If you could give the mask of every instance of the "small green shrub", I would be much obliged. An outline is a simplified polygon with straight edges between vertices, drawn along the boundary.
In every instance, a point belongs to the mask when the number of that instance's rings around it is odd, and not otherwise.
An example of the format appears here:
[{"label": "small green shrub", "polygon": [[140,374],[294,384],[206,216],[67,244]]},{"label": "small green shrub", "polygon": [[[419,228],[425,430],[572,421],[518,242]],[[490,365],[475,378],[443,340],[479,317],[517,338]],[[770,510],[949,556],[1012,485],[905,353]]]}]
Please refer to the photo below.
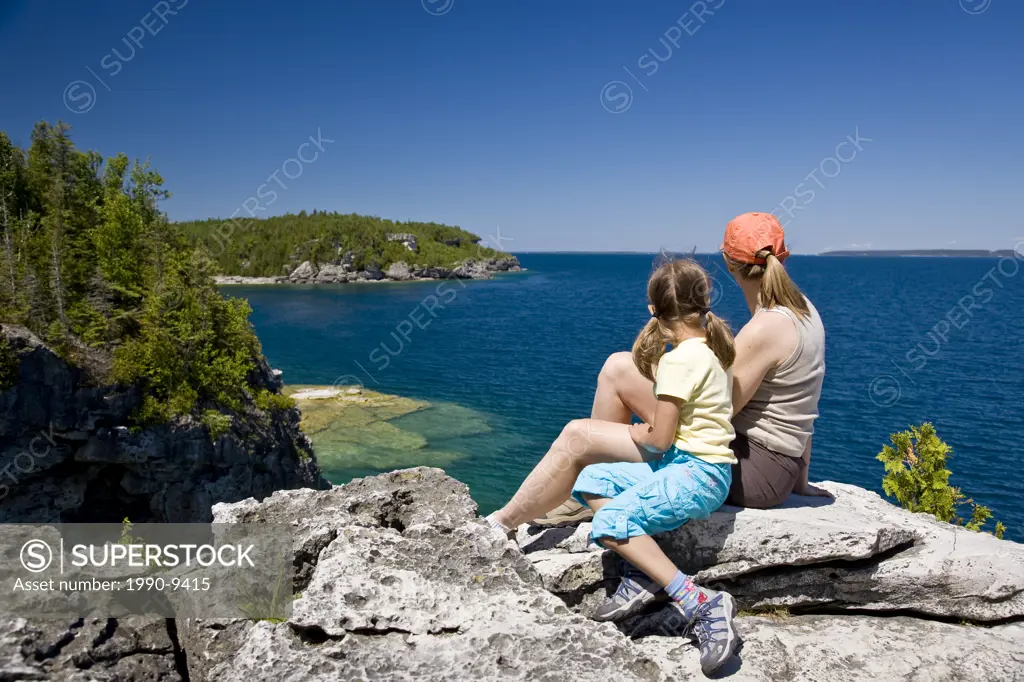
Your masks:
[{"label": "small green shrub", "polygon": [[290,397],[265,389],[258,390],[254,397],[254,403],[261,411],[268,412],[278,410],[287,410],[295,407],[295,401]]},{"label": "small green shrub", "polygon": [[209,431],[212,440],[215,440],[229,431],[232,425],[233,421],[232,417],[215,410],[204,410],[199,420]]},{"label": "small green shrub", "polygon": [[[980,531],[992,517],[991,510],[965,496],[960,489],[949,484],[951,472],[947,467],[947,460],[952,454],[952,448],[938,437],[933,425],[926,422],[909,430],[891,434],[891,445],[886,445],[877,457],[884,465],[883,489],[887,495],[896,499],[902,507],[914,513],[923,512],[934,515],[938,520],[961,525],[970,530]],[[1005,531],[1005,525],[997,521],[992,534],[1001,539]],[[961,515],[967,510],[971,512],[966,522]]]},{"label": "small green shrub", "polygon": [[291,609],[291,602],[298,598],[293,592],[293,586],[288,558],[283,555],[278,558],[278,569],[272,584],[250,582],[242,576],[238,576],[238,595],[242,602],[237,605],[238,610],[252,621],[265,621],[275,624],[286,622]]},{"label": "small green shrub", "polygon": [[143,538],[131,535],[131,531],[134,525],[127,516],[122,521],[122,529],[118,544],[128,545],[135,544],[142,544],[142,539]]}]

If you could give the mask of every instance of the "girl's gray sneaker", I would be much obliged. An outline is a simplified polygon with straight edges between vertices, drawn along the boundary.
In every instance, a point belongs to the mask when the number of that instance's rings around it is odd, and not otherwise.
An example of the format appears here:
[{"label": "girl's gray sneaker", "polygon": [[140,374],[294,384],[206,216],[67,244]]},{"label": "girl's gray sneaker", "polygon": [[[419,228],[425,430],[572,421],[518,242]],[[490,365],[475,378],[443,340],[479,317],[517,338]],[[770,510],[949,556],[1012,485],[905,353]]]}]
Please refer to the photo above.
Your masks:
[{"label": "girl's gray sneaker", "polygon": [[[721,668],[734,652],[739,642],[739,638],[733,623],[733,619],[736,613],[736,607],[732,596],[726,592],[718,592],[701,588],[707,599],[697,607],[696,614],[690,625],[692,633],[696,637],[700,652],[701,667],[705,676],[709,676]],[[675,601],[672,605],[682,613],[682,605]]]},{"label": "girl's gray sneaker", "polygon": [[599,621],[618,621],[640,611],[648,605],[666,596],[661,587],[639,570],[628,564],[616,592],[603,603],[595,612],[593,618]]}]

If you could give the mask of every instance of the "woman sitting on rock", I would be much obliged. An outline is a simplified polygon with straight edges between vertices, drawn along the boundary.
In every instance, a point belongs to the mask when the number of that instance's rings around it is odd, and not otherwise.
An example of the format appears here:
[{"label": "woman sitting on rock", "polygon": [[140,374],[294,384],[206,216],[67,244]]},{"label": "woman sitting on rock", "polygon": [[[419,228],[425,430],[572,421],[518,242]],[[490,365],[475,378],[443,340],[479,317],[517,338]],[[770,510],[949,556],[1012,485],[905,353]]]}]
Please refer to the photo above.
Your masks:
[{"label": "woman sitting on rock", "polygon": [[[736,336],[736,359],[732,368],[735,439],[731,447],[738,461],[734,466],[728,503],[743,507],[768,508],[780,504],[791,494],[825,496],[829,493],[807,484],[813,430],[824,373],[825,332],[816,309],[791,280],[782,264],[788,255],[782,227],[774,216],[764,213],[746,213],[728,223],[722,250],[727,267],[740,286],[753,317]],[[629,353],[621,352],[610,355],[600,373],[592,413],[592,418],[629,424],[633,413],[648,421],[658,407],[651,379],[638,369]],[[599,620],[620,620],[658,598],[659,585],[629,565],[618,590],[595,614]],[[566,525],[591,518],[592,511],[571,499],[535,523],[544,526]]]},{"label": "woman sitting on rock", "polygon": [[486,519],[491,526],[507,534],[564,498],[569,493],[595,510],[592,532],[594,540],[620,554],[656,583],[696,632],[705,675],[720,669],[739,643],[732,622],[736,610],[731,595],[699,587],[666,556],[650,535],[674,530],[689,520],[706,518],[723,504],[729,491],[735,458],[728,444],[733,440],[731,380],[728,370],[736,355],[729,326],[709,311],[710,278],[694,260],[667,262],[656,270],[648,284],[650,319],[635,342],[631,359],[651,389],[652,405],[645,423],[630,425],[628,421],[578,420],[569,423],[509,503]]}]

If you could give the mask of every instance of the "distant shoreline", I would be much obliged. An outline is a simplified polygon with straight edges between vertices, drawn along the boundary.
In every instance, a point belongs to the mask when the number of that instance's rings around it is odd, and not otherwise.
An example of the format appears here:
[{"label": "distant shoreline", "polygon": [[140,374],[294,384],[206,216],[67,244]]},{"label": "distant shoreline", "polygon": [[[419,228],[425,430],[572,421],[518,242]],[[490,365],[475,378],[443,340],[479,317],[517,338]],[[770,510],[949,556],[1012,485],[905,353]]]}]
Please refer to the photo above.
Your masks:
[{"label": "distant shoreline", "polygon": [[852,256],[895,257],[949,257],[998,258],[1011,257],[1024,258],[1024,253],[1019,253],[1011,249],[1006,249],[990,251],[979,249],[911,249],[907,250],[840,250],[821,252],[818,256]]},{"label": "distant shoreline", "polygon": [[214,275],[214,283],[219,286],[350,284],[368,283],[439,281],[455,279],[462,280],[481,280],[492,279],[496,274],[525,272],[514,255],[503,258],[487,260],[468,260],[451,269],[443,267],[423,267],[415,264],[411,269],[405,262],[394,263],[385,271],[378,267],[358,271],[347,269],[342,265],[332,265],[318,266],[306,261],[288,276],[274,277],[253,277],[234,275]]},{"label": "distant shoreline", "polygon": [[[990,251],[982,249],[907,249],[905,250],[836,250],[817,253],[805,253],[793,252],[791,256],[804,257],[835,256],[878,257],[967,257],[990,258],[1015,257],[1014,249],[1005,249]],[[544,256],[557,255],[578,256],[583,255],[606,256],[643,256],[658,257],[661,252],[633,251],[516,251],[516,255],[537,255]],[[678,252],[671,255],[710,257],[721,256],[720,252]],[[1024,251],[1017,251],[1016,257],[1024,260]]]},{"label": "distant shoreline", "polygon": [[[407,279],[391,279],[386,277],[381,279],[355,279],[344,281],[333,281],[327,282],[314,280],[299,282],[283,278],[231,276],[214,275],[213,279],[216,286],[220,287],[241,286],[279,286],[345,284],[404,284],[442,281],[451,280],[483,280],[494,279],[494,277],[458,277],[454,276],[444,277],[411,277]],[[510,270],[506,272],[510,274],[528,272],[525,267],[518,270]]]}]

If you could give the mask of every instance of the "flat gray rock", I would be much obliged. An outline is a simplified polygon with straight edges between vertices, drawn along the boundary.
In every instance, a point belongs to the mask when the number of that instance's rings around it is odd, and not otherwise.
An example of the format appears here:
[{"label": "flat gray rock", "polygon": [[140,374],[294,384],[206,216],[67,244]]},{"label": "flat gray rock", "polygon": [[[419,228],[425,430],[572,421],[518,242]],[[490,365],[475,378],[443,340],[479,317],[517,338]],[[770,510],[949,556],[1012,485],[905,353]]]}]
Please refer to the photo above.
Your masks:
[{"label": "flat gray rock", "polygon": [[[613,555],[588,543],[588,527],[542,530],[523,527],[511,542],[481,521],[465,486],[437,469],[417,468],[362,479],[328,490],[282,490],[263,500],[214,505],[213,518],[220,523],[289,523],[295,530],[295,597],[290,621],[210,620],[101,620],[71,622],[0,619],[0,679],[151,680],[214,682],[365,680],[506,680],[663,682],[702,679],[697,653],[676,610],[656,607],[615,626],[584,617],[614,586],[619,563]],[[831,504],[797,499],[778,510],[726,510],[665,537],[664,544],[681,563],[686,546],[700,578],[729,585],[745,605],[793,603],[801,615],[740,616],[736,623],[744,645],[722,673],[734,682],[821,681],[1024,682],[1024,619],[1018,613],[1020,546],[907,514],[866,491],[828,483],[837,498]],[[937,611],[973,613],[975,621],[1004,619],[991,627],[937,621]],[[859,608],[857,615],[837,613],[842,608]]]},{"label": "flat gray rock", "polygon": [[176,666],[175,648],[165,619],[126,618],[122,619],[63,619],[41,620],[10,619],[0,620],[0,680],[56,680],[78,682],[115,682],[142,680],[153,682],[180,682],[183,678]]},{"label": "flat gray rock", "polygon": [[[616,626],[583,618],[616,584],[619,561],[589,541],[589,526],[555,529],[520,528],[515,542],[507,542],[477,519],[466,487],[435,469],[418,468],[365,479],[324,492],[283,491],[265,500],[215,506],[217,522],[293,522],[296,529],[298,599],[288,624],[191,622],[182,629],[192,680],[248,681],[266,673],[284,680],[354,679],[673,680],[700,679],[698,655],[673,609],[658,608]],[[1020,590],[1020,546],[911,515],[856,487],[827,483],[836,500],[797,498],[776,510],[725,510],[664,537],[663,544],[679,563],[706,582],[728,585],[746,605],[857,607],[883,612],[964,613],[979,621],[1015,617]],[[803,615],[784,618],[744,617],[737,622],[746,643],[741,657],[732,662],[736,680],[820,680],[838,674],[844,680],[1014,680],[1024,644],[1020,623],[990,628],[952,625],[918,618],[826,615]]]},{"label": "flat gray rock", "polygon": [[[833,493],[836,499],[792,497],[781,507],[765,510],[724,507],[706,520],[691,523],[658,538],[660,545],[684,572],[695,574],[699,583],[730,591],[745,608],[788,607],[792,608],[827,607],[882,611],[911,611],[924,615],[987,622],[1024,617],[1024,546],[940,522],[927,515],[911,514],[883,500],[878,494],[850,485],[829,482],[819,484]],[[550,590],[568,597],[585,614],[593,608],[618,572],[612,556],[584,543],[590,524],[582,524],[577,530],[521,528],[517,537]]]},{"label": "flat gray rock", "polygon": [[467,488],[437,469],[420,468],[364,479],[323,492],[281,491],[259,504],[252,500],[213,508],[216,522],[293,522],[296,527],[298,597],[290,622],[234,625],[194,621],[183,626],[186,650],[205,653],[188,663],[193,679],[252,682],[272,670],[274,680],[382,679],[395,680],[499,679],[661,680],[658,664],[642,655],[611,624],[598,624],[570,611],[562,601],[544,588],[540,577],[518,548],[479,519]]},{"label": "flat gray rock", "polygon": [[[738,619],[737,628],[744,642],[741,653],[720,672],[719,676],[732,682],[821,682],[825,680],[840,682],[880,681],[933,682],[995,681],[1008,682],[1024,680],[1024,627],[1019,624],[989,628],[967,627],[903,617],[877,618],[862,616],[804,616],[782,619],[751,617]],[[702,680],[697,650],[676,638],[652,636],[635,641],[639,650],[658,661],[667,680]]]}]

